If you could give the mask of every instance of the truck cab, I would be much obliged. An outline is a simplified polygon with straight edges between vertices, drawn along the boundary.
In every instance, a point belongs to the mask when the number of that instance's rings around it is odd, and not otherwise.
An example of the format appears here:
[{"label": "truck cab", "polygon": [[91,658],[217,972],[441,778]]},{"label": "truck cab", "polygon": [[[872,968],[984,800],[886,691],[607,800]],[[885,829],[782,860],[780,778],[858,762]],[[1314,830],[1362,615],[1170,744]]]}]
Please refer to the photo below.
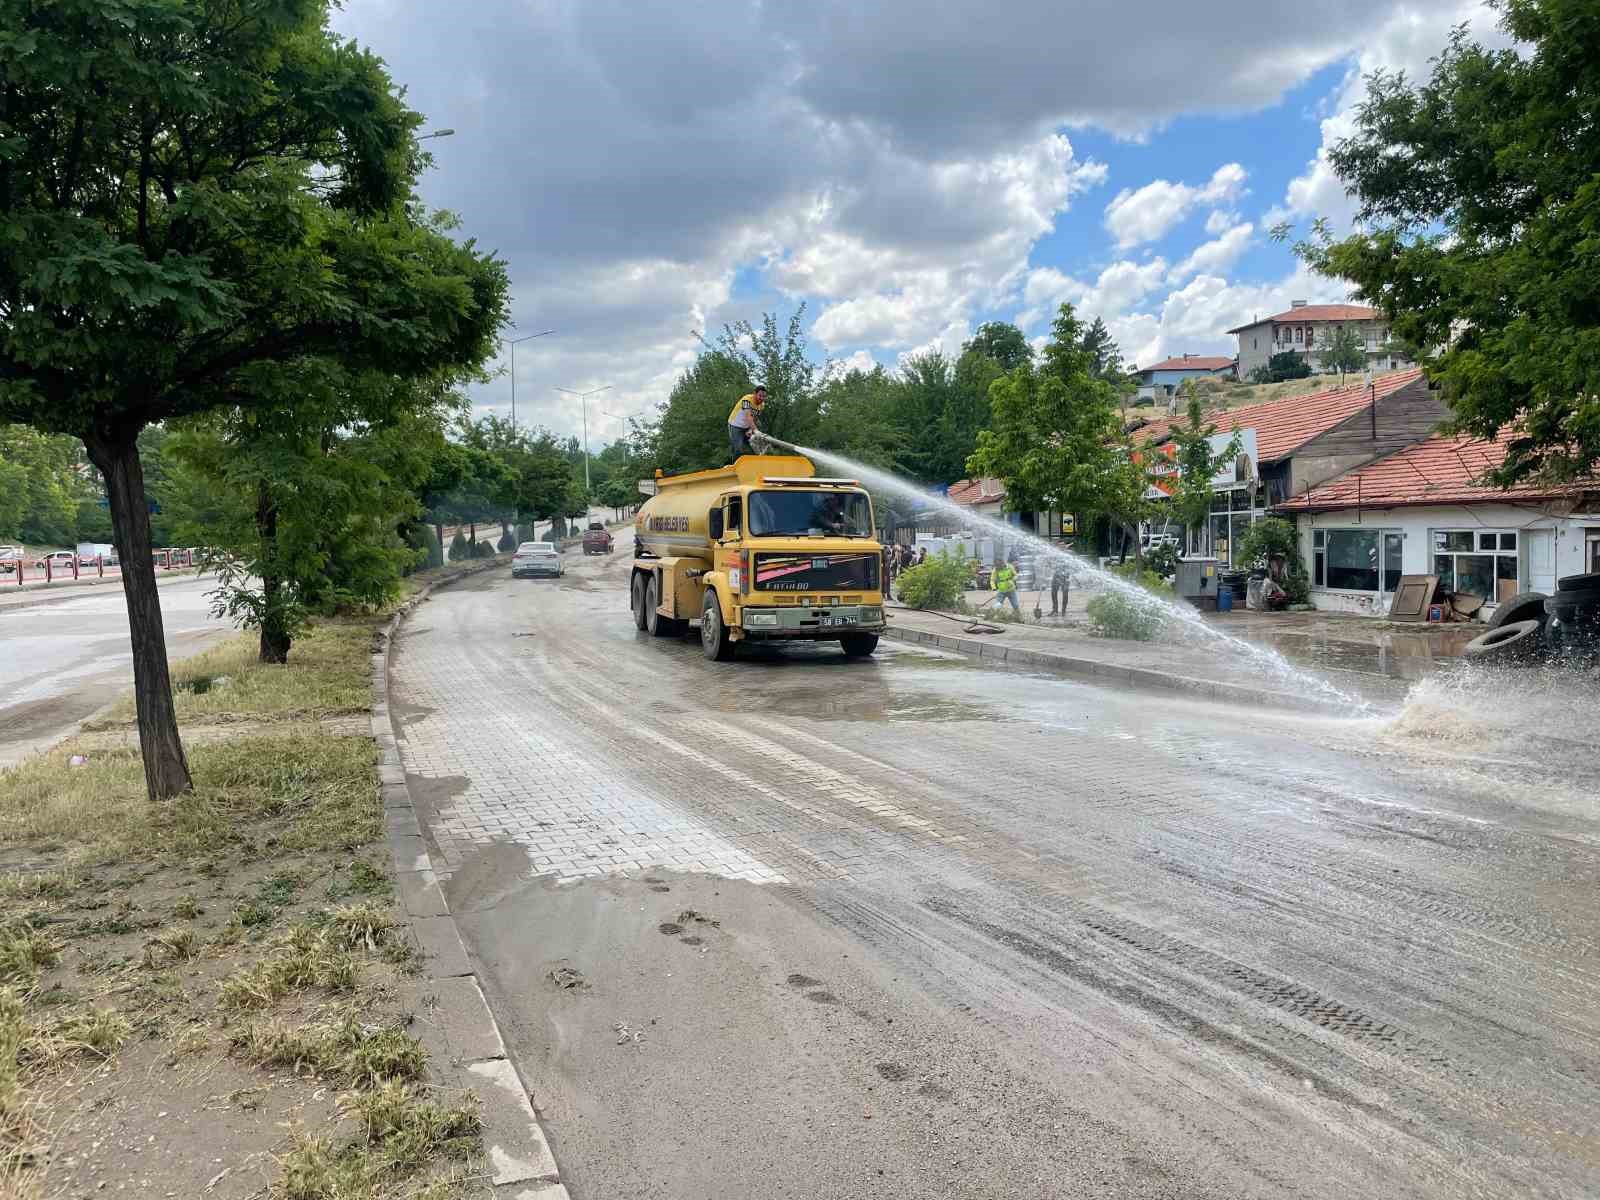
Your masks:
[{"label": "truck cab", "polygon": [[808,459],[786,456],[746,456],[727,469],[656,479],[656,493],[636,517],[636,556],[631,593],[636,625],[659,635],[674,635],[697,626],[707,658],[727,659],[739,641],[836,640],[851,658],[871,655],[883,630],[882,548],[875,536],[871,498],[855,480],[818,478]]}]

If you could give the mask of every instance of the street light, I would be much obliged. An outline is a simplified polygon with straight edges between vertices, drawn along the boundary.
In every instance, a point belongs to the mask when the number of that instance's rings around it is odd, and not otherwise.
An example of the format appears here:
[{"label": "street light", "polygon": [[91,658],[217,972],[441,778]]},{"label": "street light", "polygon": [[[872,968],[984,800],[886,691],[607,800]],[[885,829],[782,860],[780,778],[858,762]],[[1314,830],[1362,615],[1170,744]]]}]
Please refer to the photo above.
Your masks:
[{"label": "street light", "polygon": [[587,492],[590,486],[589,454],[587,440],[587,398],[610,389],[612,385],[606,385],[601,387],[582,391],[558,387],[554,390],[560,392],[579,397],[583,404],[583,442],[585,473],[585,487]]},{"label": "street light", "polygon": [[431,138],[439,138],[453,136],[456,131],[451,128],[445,128],[423,135],[419,135],[415,140],[427,140]]},{"label": "street light", "polygon": [[524,341],[554,333],[554,330],[545,330],[509,340],[502,339],[503,344],[510,346],[511,372],[511,417],[512,433],[516,428],[516,409],[515,398],[516,384],[515,345]]}]

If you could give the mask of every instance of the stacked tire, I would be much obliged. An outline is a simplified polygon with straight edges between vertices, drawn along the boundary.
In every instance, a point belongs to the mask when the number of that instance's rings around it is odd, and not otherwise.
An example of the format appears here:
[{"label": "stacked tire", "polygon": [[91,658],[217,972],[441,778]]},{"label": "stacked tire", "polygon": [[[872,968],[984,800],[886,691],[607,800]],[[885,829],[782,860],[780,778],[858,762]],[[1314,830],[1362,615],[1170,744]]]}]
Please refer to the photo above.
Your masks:
[{"label": "stacked tire", "polygon": [[1546,600],[1546,639],[1552,654],[1564,660],[1592,661],[1600,657],[1600,572],[1566,577],[1558,581],[1557,593]]},{"label": "stacked tire", "polygon": [[1545,607],[1549,599],[1543,592],[1518,593],[1499,605],[1487,631],[1470,641],[1462,652],[1464,657],[1497,665],[1530,665],[1541,661],[1547,653],[1546,621],[1547,615]]}]

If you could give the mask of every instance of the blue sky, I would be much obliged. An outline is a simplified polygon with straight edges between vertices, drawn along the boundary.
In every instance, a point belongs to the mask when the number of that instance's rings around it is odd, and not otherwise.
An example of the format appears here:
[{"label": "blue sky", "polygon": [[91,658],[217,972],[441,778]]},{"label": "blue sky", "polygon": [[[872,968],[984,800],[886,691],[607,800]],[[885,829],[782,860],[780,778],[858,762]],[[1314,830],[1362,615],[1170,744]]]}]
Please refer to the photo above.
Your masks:
[{"label": "blue sky", "polygon": [[[456,131],[430,144],[438,166],[422,185],[425,200],[459,214],[464,232],[504,256],[512,278],[514,331],[557,330],[517,352],[519,418],[567,434],[580,428],[578,403],[557,390],[609,387],[606,411],[589,428],[596,443],[625,431],[625,416],[651,413],[700,349],[695,333],[805,304],[814,353],[848,364],[897,366],[905,356],[936,347],[954,353],[985,319],[1017,320],[1039,338],[1062,300],[1106,320],[1130,363],[1187,352],[1232,352],[1226,329],[1299,300],[1345,299],[1342,284],[1309,276],[1266,232],[1274,220],[1350,222],[1352,205],[1324,159],[1328,146],[1351,126],[1362,73],[1381,67],[1423,74],[1457,22],[1495,41],[1494,15],[1477,0],[1341,0],[1337,22],[1275,0],[1007,0],[808,1],[714,0],[691,6],[641,6],[631,0],[477,0],[465,8],[408,0],[348,0],[335,19],[344,32],[381,53],[430,127]],[[510,377],[504,372],[472,396],[484,410],[508,410]]]}]

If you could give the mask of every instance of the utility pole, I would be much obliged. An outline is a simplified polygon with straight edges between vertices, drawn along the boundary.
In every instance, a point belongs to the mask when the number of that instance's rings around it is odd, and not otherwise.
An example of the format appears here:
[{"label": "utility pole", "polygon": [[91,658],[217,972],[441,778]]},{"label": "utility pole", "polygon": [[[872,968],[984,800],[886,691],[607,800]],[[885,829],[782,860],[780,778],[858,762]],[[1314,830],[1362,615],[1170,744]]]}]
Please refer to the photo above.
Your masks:
[{"label": "utility pole", "polygon": [[554,330],[545,330],[503,342],[510,347],[511,383],[511,418],[512,432],[515,433],[516,425],[516,381],[515,346],[521,342],[554,333]]},{"label": "utility pole", "polygon": [[559,392],[579,397],[583,404],[583,444],[585,483],[586,494],[590,486],[589,452],[587,438],[587,398],[610,389],[612,385],[606,385],[601,387],[582,391],[559,387],[555,389]]}]

